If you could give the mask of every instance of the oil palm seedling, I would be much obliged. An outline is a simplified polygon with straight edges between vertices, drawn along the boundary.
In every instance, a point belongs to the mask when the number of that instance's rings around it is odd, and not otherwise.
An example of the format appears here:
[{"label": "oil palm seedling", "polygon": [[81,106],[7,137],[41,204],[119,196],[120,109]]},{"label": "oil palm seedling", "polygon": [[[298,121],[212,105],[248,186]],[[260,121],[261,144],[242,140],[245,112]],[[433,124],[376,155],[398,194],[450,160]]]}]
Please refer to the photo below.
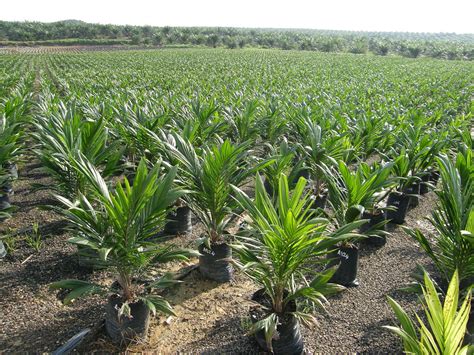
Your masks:
[{"label": "oil palm seedling", "polygon": [[170,154],[179,161],[180,179],[185,189],[189,191],[183,198],[205,228],[205,233],[202,237],[198,248],[201,255],[199,259],[199,269],[204,276],[210,279],[222,282],[228,281],[232,278],[231,249],[225,241],[230,237],[228,229],[234,217],[238,205],[232,197],[233,192],[230,185],[242,186],[247,179],[256,170],[264,165],[260,164],[253,164],[255,160],[248,149],[250,143],[238,144],[232,144],[229,140],[203,147],[199,150],[193,147],[191,143],[177,134],[173,134],[176,145],[167,144]]},{"label": "oil palm seedling", "polygon": [[414,170],[421,180],[420,185],[420,195],[424,195],[435,188],[436,185],[439,178],[439,173],[436,160],[437,156],[445,152],[452,143],[448,131],[432,130],[430,133],[423,136],[419,144],[420,148],[420,153],[417,158]]},{"label": "oil palm seedling", "polygon": [[[355,171],[351,171],[349,167],[342,161],[338,161],[338,166],[339,186],[343,191],[336,191],[336,185],[333,181],[332,186],[330,200],[333,205],[336,214],[339,214],[341,204],[340,199],[346,199],[343,204],[348,209],[356,207],[362,211],[361,218],[369,221],[361,227],[360,232],[369,236],[364,240],[373,245],[380,246],[385,245],[385,239],[386,235],[385,228],[386,223],[385,212],[381,203],[389,193],[396,181],[390,176],[393,163],[376,163],[369,165],[363,162],[359,164]],[[342,215],[338,220],[343,220]]]},{"label": "oil palm seedling", "polygon": [[[181,198],[177,200],[172,211],[171,210],[167,217],[167,222],[164,227],[163,234],[168,236],[173,235],[190,233],[192,230],[192,215],[191,210],[184,199]],[[177,143],[174,137],[174,135],[164,130],[160,130],[159,134],[156,137],[155,145],[158,149],[158,154],[163,157],[169,166],[179,166],[180,162],[176,157],[176,155],[171,153],[169,146],[176,147]]]},{"label": "oil palm seedling", "polygon": [[106,123],[103,117],[94,120],[83,117],[77,105],[73,104],[67,106],[59,101],[57,108],[53,105],[45,105],[45,112],[37,118],[35,123],[36,129],[34,135],[40,147],[35,151],[43,167],[56,183],[51,186],[54,191],[68,198],[74,199],[81,193],[86,195],[88,187],[88,181],[75,166],[75,162],[80,155],[84,156],[93,164],[101,170],[101,174],[105,177],[110,176],[117,171],[123,150],[116,141],[111,141]]},{"label": "oil palm seedling", "polygon": [[256,143],[260,133],[261,119],[259,118],[260,104],[258,100],[252,100],[245,104],[243,109],[237,110],[230,108],[226,109],[225,116],[226,121],[230,129],[230,137],[233,142],[246,142],[251,141]]},{"label": "oil palm seedling", "polygon": [[[377,179],[375,174],[371,179],[366,180],[363,176],[362,169],[355,173],[351,173],[345,163],[339,162],[338,166],[340,170],[332,169],[326,169],[327,183],[329,192],[328,197],[329,204],[331,208],[331,219],[336,229],[344,228],[347,225],[356,225],[359,229],[368,223],[370,223],[370,219],[362,219],[365,209],[364,204],[371,206],[375,201],[375,195],[379,187],[384,185],[387,182]],[[351,237],[339,243],[338,248],[329,255],[330,259],[328,266],[340,264],[331,281],[350,287],[358,286],[357,276],[359,252],[358,241],[368,236],[359,233],[353,233]],[[379,222],[378,227],[384,224]]]},{"label": "oil palm seedling", "polygon": [[474,284],[474,247],[472,243],[472,237],[474,233],[474,167],[472,163],[472,152],[466,150],[466,154],[458,153],[455,163],[447,156],[443,155],[437,158],[441,176],[441,187],[436,192],[438,199],[437,205],[429,221],[437,232],[429,236],[418,229],[405,228],[405,231],[419,242],[421,246],[433,261],[438,271],[447,283],[457,269],[462,288],[467,288]]},{"label": "oil palm seedling", "polygon": [[[141,158],[145,157],[149,160],[153,161],[157,155],[156,134],[158,134],[160,129],[170,122],[170,115],[164,110],[160,110],[153,107],[153,105],[158,106],[153,100],[139,100],[136,98],[127,101],[121,107],[112,107],[113,111],[113,116],[109,121],[115,141],[120,141],[125,148],[123,152],[127,168],[133,172]],[[100,117],[100,111],[95,115]]]},{"label": "oil palm seedling", "polygon": [[454,271],[445,296],[444,303],[442,304],[434,284],[427,273],[424,274],[423,296],[422,300],[427,322],[427,324],[420,316],[416,315],[417,322],[414,322],[403,308],[393,299],[388,297],[389,303],[400,323],[400,327],[392,326],[384,326],[388,329],[400,337],[403,342],[403,348],[406,353],[419,354],[469,354],[473,349],[473,345],[467,345],[463,346],[463,341],[466,331],[471,305],[471,290],[469,289],[464,299],[459,307],[460,298],[459,279],[457,271]]},{"label": "oil palm seedling", "polygon": [[295,123],[297,127],[297,139],[299,147],[299,151],[302,157],[305,161],[309,169],[309,174],[312,180],[315,206],[325,208],[327,198],[326,175],[326,168],[337,165],[337,161],[342,159],[348,148],[345,139],[345,134],[337,134],[330,130],[323,131],[322,127],[312,121],[310,117],[296,118]]},{"label": "oil palm seedling", "polygon": [[347,124],[350,131],[352,144],[359,157],[363,159],[379,151],[383,150],[391,136],[391,131],[389,126],[385,120],[375,115],[363,114],[352,119],[347,119]]},{"label": "oil palm seedling", "polygon": [[[433,175],[437,173],[436,162],[436,158],[445,148],[448,144],[449,138],[445,132],[434,131],[421,137],[418,146],[417,145],[418,150],[413,158],[415,162],[412,171],[412,173],[420,178],[419,194],[422,195],[426,194],[430,189],[434,189],[433,183]],[[416,207],[418,199],[412,199],[415,203]]]},{"label": "oil palm seedling", "polygon": [[243,272],[261,287],[251,298],[257,305],[249,312],[253,323],[250,332],[254,334],[260,346],[265,350],[276,354],[303,353],[303,340],[300,331],[300,323],[311,327],[316,321],[311,312],[316,308],[323,308],[327,301],[324,297],[344,289],[339,285],[328,283],[335,270],[329,269],[316,273],[317,266],[322,264],[327,253],[339,242],[349,237],[347,232],[351,227],[335,232],[332,237],[327,234],[328,219],[317,218],[310,202],[310,194],[305,193],[306,180],[301,177],[293,191],[290,190],[287,177],[281,173],[279,177],[278,193],[275,200],[265,190],[262,178],[258,174],[256,178],[255,199],[251,198],[241,190],[235,187],[236,198],[247,213],[251,221],[249,229],[237,237],[233,246],[239,257],[237,262]]},{"label": "oil palm seedling", "polygon": [[269,153],[273,160],[273,162],[265,166],[261,171],[265,178],[264,184],[267,192],[271,195],[278,194],[279,175],[283,174],[287,175],[291,185],[295,185],[299,177],[303,170],[302,166],[304,162],[300,161],[294,164],[294,160],[296,155],[296,149],[290,148],[287,139],[283,138],[278,148],[273,147],[270,143],[265,144]]},{"label": "oil palm seedling", "polygon": [[264,110],[263,116],[260,122],[259,128],[260,128],[259,134],[261,139],[265,142],[278,142],[281,137],[285,136],[288,132],[290,124],[288,117],[284,113],[285,108],[282,103],[279,103],[276,98],[272,98],[268,105],[264,106]]},{"label": "oil palm seedling", "polygon": [[199,147],[217,139],[216,138],[227,129],[227,124],[225,120],[223,120],[219,114],[219,105],[214,101],[210,101],[209,103],[205,103],[198,97],[190,103],[190,109],[188,106],[184,106],[180,115],[173,120],[175,124],[184,137],[192,143],[195,147]]},{"label": "oil palm seedling", "polygon": [[411,193],[409,207],[417,207],[419,200],[418,196],[422,191],[421,189],[423,185],[423,193],[427,192],[426,187],[430,187],[429,183],[430,176],[433,169],[433,164],[437,156],[446,144],[448,137],[444,133],[430,129],[425,125],[425,121],[417,118],[413,123],[405,124],[400,127],[397,133],[397,139],[395,143],[395,150],[405,152],[410,163],[410,174],[418,178],[405,188]]},{"label": "oil palm seedling", "polygon": [[0,133],[2,146],[12,144],[14,149],[9,146],[6,150],[8,150],[9,157],[3,157],[3,159],[10,157],[11,161],[3,161],[2,166],[8,169],[15,164],[23,146],[24,129],[25,125],[29,120],[29,95],[21,95],[17,95],[3,100],[0,106]]},{"label": "oil palm seedling", "polygon": [[461,115],[457,117],[446,122],[442,122],[438,130],[440,132],[445,132],[445,135],[450,138],[449,141],[451,146],[449,148],[459,151],[463,152],[468,149],[474,149],[474,142],[472,132],[472,126],[470,118],[464,115]]},{"label": "oil palm seedling", "polygon": [[107,185],[99,171],[87,160],[80,158],[76,165],[83,175],[88,179],[92,189],[92,199],[80,194],[77,202],[58,196],[56,197],[66,208],[60,212],[68,219],[73,237],[68,241],[78,245],[84,245],[96,251],[101,263],[110,269],[115,276],[117,282],[110,287],[79,280],[64,280],[53,283],[51,287],[55,289],[65,289],[70,291],[64,299],[64,303],[69,303],[76,299],[93,294],[109,295],[106,307],[106,329],[109,336],[115,341],[127,341],[136,336],[146,337],[150,311],[154,313],[158,311],[168,315],[174,312],[165,298],[150,290],[166,288],[176,282],[167,273],[159,279],[144,283],[139,281],[143,274],[151,265],[176,260],[187,260],[191,252],[163,245],[152,239],[158,229],[163,226],[168,209],[185,192],[173,186],[177,168],[172,168],[163,176],[160,163],[148,170],[143,159],[139,164],[132,187],[126,178],[112,190]]},{"label": "oil palm seedling", "polygon": [[416,196],[419,192],[419,186],[420,178],[412,174],[412,169],[414,162],[404,148],[398,153],[392,152],[393,161],[393,167],[392,169],[393,175],[398,181],[394,190],[388,195],[387,206],[390,207],[387,211],[387,219],[394,223],[400,224],[404,223],[406,215],[407,214],[410,202],[410,198]]},{"label": "oil palm seedling", "polygon": [[13,102],[6,100],[0,108],[1,112],[0,121],[0,210],[5,212],[11,207],[10,203],[9,196],[13,192],[12,181],[17,177],[16,166],[16,162],[20,155],[22,150],[22,144],[21,140],[23,132],[22,125],[23,113],[21,104],[14,105]]}]

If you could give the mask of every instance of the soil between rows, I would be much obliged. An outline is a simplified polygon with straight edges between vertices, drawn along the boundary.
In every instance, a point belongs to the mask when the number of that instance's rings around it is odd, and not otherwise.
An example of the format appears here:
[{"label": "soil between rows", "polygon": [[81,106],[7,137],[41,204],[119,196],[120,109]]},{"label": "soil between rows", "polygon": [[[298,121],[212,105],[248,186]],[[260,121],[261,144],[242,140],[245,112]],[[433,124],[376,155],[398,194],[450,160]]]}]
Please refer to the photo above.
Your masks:
[{"label": "soil between rows", "polygon": [[[37,165],[30,163],[21,168],[19,180],[14,183],[15,193],[11,200],[18,208],[13,217],[0,225],[1,234],[17,233],[20,240],[34,222],[39,223],[44,239],[42,250],[37,254],[24,240],[17,241],[16,250],[0,263],[0,352],[12,353],[53,351],[82,329],[93,328],[91,334],[79,348],[79,352],[94,351],[117,352],[123,350],[110,343],[103,333],[104,300],[94,296],[65,307],[59,300],[57,291],[50,291],[48,286],[51,282],[67,278],[75,278],[107,284],[113,283],[107,271],[92,271],[79,267],[75,254],[75,247],[67,243],[68,234],[63,230],[64,222],[54,212],[41,209],[41,205],[55,203],[50,190],[32,191],[33,183],[52,184]],[[329,300],[328,315],[317,314],[319,325],[313,329],[303,329],[306,351],[310,353],[400,353],[402,349],[399,340],[381,326],[395,323],[395,318],[386,301],[386,296],[390,295],[409,311],[419,310],[417,296],[400,292],[398,289],[411,281],[410,275],[415,269],[417,263],[430,267],[429,260],[414,242],[398,227],[394,227],[386,245],[380,249],[361,248],[358,278],[361,286],[349,289]],[[252,304],[250,298],[259,287],[237,272],[233,283],[221,284],[204,280],[196,269],[184,278],[184,282],[167,292],[167,298],[174,307],[177,317],[156,317],[151,323],[148,343],[131,345],[127,350],[169,353],[251,353],[260,352],[253,337],[246,335],[250,322],[248,311]],[[435,194],[429,193],[421,198],[419,206],[409,212],[406,225],[426,231],[431,228],[424,217],[429,216],[436,200]],[[193,234],[172,239],[173,243],[183,246],[195,246],[195,240],[202,230],[195,220]],[[163,268],[178,271],[198,261],[193,259],[191,263],[171,263]]]}]

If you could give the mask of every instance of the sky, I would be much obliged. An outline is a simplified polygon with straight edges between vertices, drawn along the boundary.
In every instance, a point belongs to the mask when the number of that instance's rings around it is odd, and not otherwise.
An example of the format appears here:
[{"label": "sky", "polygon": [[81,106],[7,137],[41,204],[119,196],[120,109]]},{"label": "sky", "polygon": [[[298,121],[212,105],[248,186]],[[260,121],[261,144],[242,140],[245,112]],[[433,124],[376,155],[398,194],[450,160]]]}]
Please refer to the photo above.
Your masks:
[{"label": "sky", "polygon": [[340,0],[231,0],[126,0],[82,0],[78,1],[62,0],[0,0],[0,20],[11,21],[39,21],[50,22],[68,19],[75,19],[93,23],[165,26],[212,26],[276,28],[303,28],[366,31],[433,32],[474,33],[474,0]]}]

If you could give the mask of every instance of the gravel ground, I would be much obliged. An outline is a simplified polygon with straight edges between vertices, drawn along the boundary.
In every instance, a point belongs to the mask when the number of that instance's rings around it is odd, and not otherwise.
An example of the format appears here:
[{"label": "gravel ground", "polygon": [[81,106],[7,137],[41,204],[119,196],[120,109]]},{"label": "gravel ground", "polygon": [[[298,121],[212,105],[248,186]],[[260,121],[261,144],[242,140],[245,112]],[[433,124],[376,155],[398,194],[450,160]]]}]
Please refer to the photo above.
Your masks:
[{"label": "gravel ground", "polygon": [[[77,302],[70,306],[63,306],[57,297],[57,292],[48,291],[48,283],[65,278],[76,278],[104,283],[112,282],[105,272],[90,272],[79,267],[74,254],[75,248],[67,243],[67,235],[61,228],[63,221],[52,212],[39,209],[39,205],[51,203],[50,191],[31,191],[32,183],[49,183],[48,179],[39,171],[37,166],[30,164],[21,170],[22,176],[15,184],[15,194],[12,200],[19,208],[14,217],[0,226],[0,231],[20,232],[19,237],[35,222],[39,223],[45,237],[43,247],[38,254],[23,241],[17,242],[17,250],[0,264],[0,352],[40,352],[53,350],[83,328],[94,327],[94,333],[78,348],[81,352],[97,350],[108,352],[122,351],[108,342],[101,327],[104,312],[103,307],[104,301],[93,297],[84,302]],[[398,353],[402,351],[400,341],[381,327],[395,323],[395,319],[386,301],[386,295],[390,295],[408,309],[414,311],[419,308],[416,296],[402,293],[398,289],[411,281],[410,274],[418,263],[429,267],[429,260],[411,239],[398,227],[394,227],[386,245],[379,249],[362,246],[359,264],[359,287],[349,289],[331,299],[328,308],[329,315],[317,314],[319,326],[314,329],[307,329],[303,331],[307,353]],[[249,324],[248,312],[251,294],[258,288],[238,272],[233,283],[219,284],[203,280],[198,271],[192,271],[181,285],[169,291],[167,297],[174,306],[177,316],[169,319],[157,316],[151,324],[148,343],[129,346],[129,351],[150,351],[166,353],[254,353],[259,351],[254,339],[245,335]],[[429,215],[435,200],[435,194],[431,193],[421,198],[420,206],[410,211],[406,224],[427,230],[430,225],[422,218]],[[202,230],[196,224],[192,235],[178,237],[172,241],[180,245],[191,245]],[[189,264],[171,264],[170,268],[177,270]]]},{"label": "gravel ground", "polygon": [[[397,289],[413,281],[409,275],[415,270],[417,263],[427,267],[431,262],[423,253],[409,236],[404,233],[399,226],[390,226],[392,230],[385,246],[379,249],[362,246],[360,254],[358,276],[360,287],[350,288],[330,300],[329,317],[319,316],[320,326],[316,331],[306,331],[305,336],[311,351],[327,353],[353,352],[364,353],[387,353],[402,352],[401,344],[398,339],[381,326],[395,324],[396,320],[386,300],[387,294],[395,299],[407,310],[414,311],[420,309],[415,295],[402,292]],[[434,193],[425,196],[418,207],[410,211],[406,224],[426,230],[427,222],[423,221],[423,217],[429,215],[435,197]]]}]

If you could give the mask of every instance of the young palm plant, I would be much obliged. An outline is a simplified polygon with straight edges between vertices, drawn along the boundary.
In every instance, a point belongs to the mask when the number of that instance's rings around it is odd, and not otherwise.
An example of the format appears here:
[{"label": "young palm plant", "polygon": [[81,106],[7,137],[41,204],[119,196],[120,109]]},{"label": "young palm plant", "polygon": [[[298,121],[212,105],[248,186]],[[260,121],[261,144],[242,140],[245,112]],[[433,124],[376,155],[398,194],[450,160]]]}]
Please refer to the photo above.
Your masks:
[{"label": "young palm plant", "polygon": [[337,161],[343,159],[345,153],[348,148],[345,141],[345,135],[336,133],[330,130],[323,130],[321,126],[312,121],[310,117],[305,117],[294,120],[297,126],[299,151],[309,168],[309,172],[312,179],[315,203],[317,207],[325,208],[327,197],[326,174],[326,167],[337,166]]},{"label": "young palm plant", "polygon": [[4,212],[0,218],[0,220],[8,216],[8,210],[11,208],[9,196],[13,191],[12,181],[17,178],[16,167],[16,163],[22,151],[22,143],[21,139],[23,135],[22,123],[24,122],[26,113],[23,104],[16,99],[7,100],[0,105],[0,212]]},{"label": "young palm plant", "polygon": [[199,260],[200,271],[207,278],[222,282],[229,281],[232,276],[232,267],[230,263],[231,255],[231,249],[225,241],[229,234],[227,229],[235,216],[235,212],[238,205],[232,197],[232,190],[231,185],[241,186],[252,173],[262,165],[257,164],[253,167],[251,153],[248,149],[248,143],[234,145],[227,140],[218,144],[212,144],[199,150],[194,148],[189,141],[174,132],[173,137],[176,145],[167,144],[169,152],[173,157],[179,161],[180,179],[183,185],[191,193],[185,194],[184,199],[205,228],[205,233],[202,237],[199,250],[202,255]]},{"label": "young palm plant", "polygon": [[464,154],[458,153],[455,164],[448,156],[441,156],[437,159],[442,181],[441,187],[436,193],[438,197],[438,203],[429,220],[435,229],[437,233],[426,237],[420,230],[405,228],[405,231],[419,242],[421,246],[433,261],[446,282],[450,280],[453,274],[457,270],[463,288],[467,288],[474,284],[474,246],[471,242],[474,234],[474,166],[472,162],[472,152],[468,149]]},{"label": "young palm plant", "polygon": [[19,151],[18,142],[20,135],[12,125],[8,125],[5,118],[0,117],[0,190],[0,211],[9,208],[9,195],[12,191],[12,180],[14,178],[8,168],[9,164],[18,156]]},{"label": "young palm plant", "polygon": [[[394,223],[400,224],[404,223],[405,219],[410,203],[410,199],[415,197],[419,192],[419,182],[422,180],[417,176],[412,174],[415,161],[408,153],[404,147],[399,153],[392,151],[393,163],[393,168],[392,170],[394,178],[396,178],[398,182],[394,192],[393,191],[388,195],[387,206],[391,207],[387,213],[387,219]],[[416,189],[418,186],[418,192]]]},{"label": "young palm plant", "polygon": [[324,257],[335,244],[351,236],[350,231],[357,226],[350,225],[334,232],[332,236],[326,235],[328,220],[324,218],[317,218],[310,202],[310,195],[304,192],[306,180],[301,177],[294,190],[290,191],[287,177],[281,173],[279,177],[279,191],[275,200],[266,192],[262,179],[257,175],[254,201],[235,186],[236,198],[248,214],[251,221],[249,230],[237,237],[234,247],[239,256],[239,264],[244,273],[262,287],[252,298],[260,305],[250,313],[254,323],[251,330],[264,350],[276,353],[302,353],[303,343],[298,324],[311,325],[315,323],[315,319],[311,314],[311,309],[324,306],[327,301],[325,296],[343,290],[342,286],[328,283],[334,272],[332,268],[318,273],[315,269],[325,261]]},{"label": "young palm plant", "polygon": [[246,103],[243,109],[239,110],[234,110],[231,108],[226,109],[225,116],[226,116],[226,120],[230,128],[232,141],[239,142],[244,142],[251,141],[255,144],[259,135],[260,127],[260,120],[258,117],[260,105],[259,100],[251,100],[250,102]]},{"label": "young palm plant", "polygon": [[459,280],[457,271],[455,271],[449,285],[444,302],[442,305],[435,286],[427,273],[424,274],[423,301],[423,307],[429,324],[425,324],[421,318],[417,315],[418,326],[411,320],[409,316],[396,301],[389,297],[388,298],[389,303],[401,324],[401,327],[387,326],[384,327],[397,334],[402,339],[405,352],[412,354],[454,354],[452,355],[469,354],[474,348],[472,345],[463,346],[463,339],[465,335],[471,306],[471,290],[468,290],[464,300],[458,310],[459,294]]},{"label": "young palm plant", "polygon": [[347,202],[347,206],[361,206],[364,210],[374,214],[381,210],[380,202],[385,198],[388,191],[383,190],[394,185],[394,179],[390,177],[391,171],[393,164],[391,163],[369,165],[362,161],[353,172],[343,161],[339,161],[337,166],[338,168],[336,176],[340,178],[335,181],[340,187],[346,191]]},{"label": "young palm plant", "polygon": [[346,118],[349,120],[347,128],[351,131],[351,140],[360,157],[362,158],[366,158],[372,154],[383,149],[387,144],[387,140],[390,139],[390,131],[386,125],[387,121],[376,115],[368,115],[364,114],[354,118]]},{"label": "young palm plant", "polygon": [[139,164],[133,186],[125,179],[123,183],[119,183],[114,190],[110,190],[97,169],[89,162],[81,157],[75,165],[88,180],[93,190],[93,201],[80,193],[78,203],[57,195],[66,208],[60,212],[69,220],[71,232],[75,235],[68,241],[78,245],[84,245],[96,251],[101,263],[114,272],[118,286],[113,285],[109,288],[100,285],[78,280],[66,280],[53,283],[52,288],[70,290],[63,302],[68,303],[78,298],[96,293],[109,295],[106,311],[106,331],[116,341],[128,340],[135,336],[145,337],[148,324],[150,310],[154,313],[158,311],[167,314],[173,314],[173,310],[164,298],[156,294],[146,292],[146,288],[157,289],[167,287],[175,282],[168,274],[146,285],[138,281],[140,277],[152,263],[162,263],[174,260],[187,260],[191,252],[161,245],[151,239],[164,224],[167,210],[185,192],[173,186],[177,168],[171,168],[166,175],[161,175],[161,167],[158,163],[149,172],[143,159]]},{"label": "young palm plant", "polygon": [[422,124],[424,120],[416,121],[400,126],[397,135],[397,140],[395,143],[395,147],[391,152],[396,152],[395,157],[399,157],[398,152],[404,153],[409,166],[409,175],[416,179],[408,179],[400,191],[410,194],[409,203],[408,207],[417,207],[419,200],[419,195],[423,185],[423,191],[426,192],[424,182],[428,182],[430,173],[433,168],[434,161],[437,155],[446,144],[449,139],[440,132],[430,130]]},{"label": "young palm plant", "polygon": [[74,199],[81,193],[86,194],[88,182],[86,177],[82,175],[80,169],[76,168],[75,163],[81,154],[87,158],[93,165],[101,169],[102,176],[111,176],[117,169],[119,160],[122,156],[123,149],[119,148],[118,142],[111,141],[104,117],[93,120],[83,117],[77,105],[72,104],[67,107],[60,101],[57,109],[53,106],[45,109],[45,113],[37,117],[35,138],[41,146],[36,152],[44,168],[56,182],[49,187],[53,188],[58,193],[68,198]]},{"label": "young palm plant", "polygon": [[283,113],[284,109],[284,103],[278,103],[277,99],[272,99],[264,108],[265,112],[259,124],[260,131],[259,134],[261,139],[265,142],[276,142],[282,137],[286,135],[289,129],[290,121],[288,117]]},{"label": "young palm plant", "polygon": [[[126,160],[126,166],[132,171],[134,171],[141,158],[145,157],[149,160],[156,160],[157,153],[157,146],[155,143],[156,135],[162,127],[170,121],[169,117],[167,113],[156,109],[157,103],[148,98],[143,102],[136,99],[128,100],[124,105],[117,108],[113,107],[114,113],[113,118],[109,120],[114,136],[114,140],[120,141],[124,147],[124,156]],[[100,111],[95,115],[100,117]],[[133,176],[133,172],[129,175]]]},{"label": "young palm plant", "polygon": [[191,102],[191,110],[186,105],[183,109],[183,113],[175,119],[175,124],[183,134],[181,135],[191,142],[195,147],[199,147],[209,143],[210,141],[214,141],[227,127],[227,122],[219,116],[219,107],[215,101],[211,101],[208,103],[203,102],[199,97]]},{"label": "young palm plant", "polygon": [[[378,236],[386,236],[382,228],[385,224],[384,217],[379,220],[380,208],[378,204],[387,192],[383,190],[391,185],[390,174],[391,164],[387,164],[376,169],[371,170],[367,164],[361,163],[356,171],[352,172],[344,162],[340,161],[338,165],[338,170],[333,169],[326,172],[329,194],[329,202],[333,214],[332,219],[337,228],[340,228],[348,223],[358,222],[360,234],[356,234],[351,238],[339,243],[339,249],[332,255],[333,259],[329,265],[339,262],[339,267],[332,280],[345,286],[358,286],[357,278],[358,260],[358,247],[357,242],[361,239],[374,234]],[[375,216],[374,221],[370,221],[372,216]]]},{"label": "young palm plant", "polygon": [[[187,234],[191,232],[193,227],[192,224],[192,212],[186,201],[182,197],[176,201],[173,211],[172,209],[167,218],[168,222],[167,222],[163,231],[163,235],[168,235]],[[177,143],[174,137],[176,133],[171,133],[165,130],[160,130],[159,134],[154,137],[156,137],[155,144],[157,148],[158,156],[162,156],[167,165],[178,167],[179,171],[180,160],[178,159],[176,154],[173,154],[174,149],[169,149],[170,145],[176,149]],[[182,136],[185,132],[180,132]]]},{"label": "young palm plant", "polygon": [[265,182],[264,184],[267,192],[271,195],[276,195],[278,191],[279,178],[281,174],[287,175],[291,185],[295,185],[299,177],[298,175],[302,173],[302,161],[294,163],[295,153],[296,155],[295,149],[291,149],[285,137],[277,148],[274,148],[270,143],[265,144],[270,155],[273,159],[273,162],[265,166],[262,171],[265,177]]},{"label": "young palm plant", "polygon": [[[345,163],[341,161],[338,164],[338,171],[340,175],[341,188],[346,189],[347,206],[361,206],[363,210],[361,218],[369,221],[361,227],[360,232],[368,236],[365,240],[370,244],[378,246],[385,245],[386,237],[385,227],[386,223],[385,212],[381,205],[382,200],[387,196],[391,189],[395,184],[395,179],[390,176],[393,164],[389,163],[380,164],[376,163],[369,165],[363,162],[359,164],[355,171],[351,171]],[[337,206],[340,203],[336,202]]]}]

